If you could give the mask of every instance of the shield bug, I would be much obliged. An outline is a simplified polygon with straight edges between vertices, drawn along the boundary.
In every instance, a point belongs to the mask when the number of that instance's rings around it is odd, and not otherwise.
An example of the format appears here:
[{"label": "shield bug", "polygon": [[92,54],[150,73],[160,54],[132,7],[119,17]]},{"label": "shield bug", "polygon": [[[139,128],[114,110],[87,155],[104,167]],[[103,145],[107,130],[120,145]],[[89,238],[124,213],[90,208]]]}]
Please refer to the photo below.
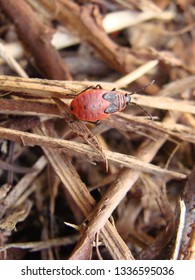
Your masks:
[{"label": "shield bug", "polygon": [[90,122],[97,122],[100,120],[106,119],[111,114],[124,110],[127,105],[131,103],[137,105],[143,110],[152,118],[152,116],[139,105],[131,101],[130,95],[133,94],[123,93],[115,89],[109,90],[102,89],[101,85],[96,85],[98,86],[88,88],[83,91],[72,100],[70,107],[71,112],[77,119]]}]

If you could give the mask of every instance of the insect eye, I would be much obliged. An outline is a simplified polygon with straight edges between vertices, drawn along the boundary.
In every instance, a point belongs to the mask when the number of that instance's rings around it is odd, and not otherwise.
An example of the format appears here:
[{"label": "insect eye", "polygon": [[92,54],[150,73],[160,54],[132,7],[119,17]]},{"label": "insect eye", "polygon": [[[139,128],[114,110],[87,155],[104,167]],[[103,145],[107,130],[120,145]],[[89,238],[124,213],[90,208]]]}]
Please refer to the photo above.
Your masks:
[{"label": "insect eye", "polygon": [[131,102],[131,98],[129,94],[126,93],[125,96],[126,103],[129,104]]}]

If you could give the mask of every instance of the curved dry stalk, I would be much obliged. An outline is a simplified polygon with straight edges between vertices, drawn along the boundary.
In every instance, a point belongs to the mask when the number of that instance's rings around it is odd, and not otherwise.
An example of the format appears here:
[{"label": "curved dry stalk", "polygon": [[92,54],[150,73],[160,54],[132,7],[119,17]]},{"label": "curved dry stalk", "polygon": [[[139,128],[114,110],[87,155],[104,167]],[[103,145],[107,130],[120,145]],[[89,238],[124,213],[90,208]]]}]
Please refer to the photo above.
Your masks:
[{"label": "curved dry stalk", "polygon": [[[102,158],[100,154],[88,145],[71,141],[54,138],[46,136],[42,136],[31,133],[19,131],[14,130],[5,128],[0,128],[0,137],[8,140],[15,141],[23,145],[27,145],[32,146],[37,145],[43,147],[59,149],[59,151],[72,155],[83,158],[88,158],[89,160],[93,160],[102,161]],[[180,179],[186,178],[186,175],[178,172],[170,171],[148,163],[130,156],[105,150],[103,151],[107,159],[112,162],[119,165],[124,166],[144,172],[148,172],[157,175],[167,176],[171,176]]]}]

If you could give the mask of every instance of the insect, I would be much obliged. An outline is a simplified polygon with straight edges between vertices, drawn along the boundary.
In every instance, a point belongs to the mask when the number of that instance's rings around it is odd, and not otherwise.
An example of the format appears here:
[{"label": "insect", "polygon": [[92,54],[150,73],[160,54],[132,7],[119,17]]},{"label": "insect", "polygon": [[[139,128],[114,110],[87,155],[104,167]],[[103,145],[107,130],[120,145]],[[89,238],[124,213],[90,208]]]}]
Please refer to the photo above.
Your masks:
[{"label": "insect", "polygon": [[83,91],[77,96],[73,100],[70,105],[71,112],[77,119],[90,122],[97,122],[101,120],[105,119],[110,115],[117,112],[124,110],[127,105],[131,103],[137,105],[149,115],[152,120],[152,116],[139,105],[135,103],[131,102],[130,94],[117,91],[114,87],[111,91],[103,89],[100,85],[96,85],[98,86],[88,88]]}]

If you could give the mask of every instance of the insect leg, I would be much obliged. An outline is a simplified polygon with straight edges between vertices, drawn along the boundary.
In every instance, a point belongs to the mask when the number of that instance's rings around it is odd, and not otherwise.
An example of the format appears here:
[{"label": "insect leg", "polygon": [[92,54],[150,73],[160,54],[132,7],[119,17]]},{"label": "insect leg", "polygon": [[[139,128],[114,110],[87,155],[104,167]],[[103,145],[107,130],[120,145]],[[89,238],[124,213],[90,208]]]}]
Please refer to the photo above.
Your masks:
[{"label": "insect leg", "polygon": [[95,86],[93,85],[86,88],[80,92],[79,91],[78,95],[90,89],[98,89],[96,88],[102,89],[102,87],[98,84]]},{"label": "insect leg", "polygon": [[95,85],[97,86],[91,86],[95,89],[97,88],[102,89],[101,85],[99,84]]}]

